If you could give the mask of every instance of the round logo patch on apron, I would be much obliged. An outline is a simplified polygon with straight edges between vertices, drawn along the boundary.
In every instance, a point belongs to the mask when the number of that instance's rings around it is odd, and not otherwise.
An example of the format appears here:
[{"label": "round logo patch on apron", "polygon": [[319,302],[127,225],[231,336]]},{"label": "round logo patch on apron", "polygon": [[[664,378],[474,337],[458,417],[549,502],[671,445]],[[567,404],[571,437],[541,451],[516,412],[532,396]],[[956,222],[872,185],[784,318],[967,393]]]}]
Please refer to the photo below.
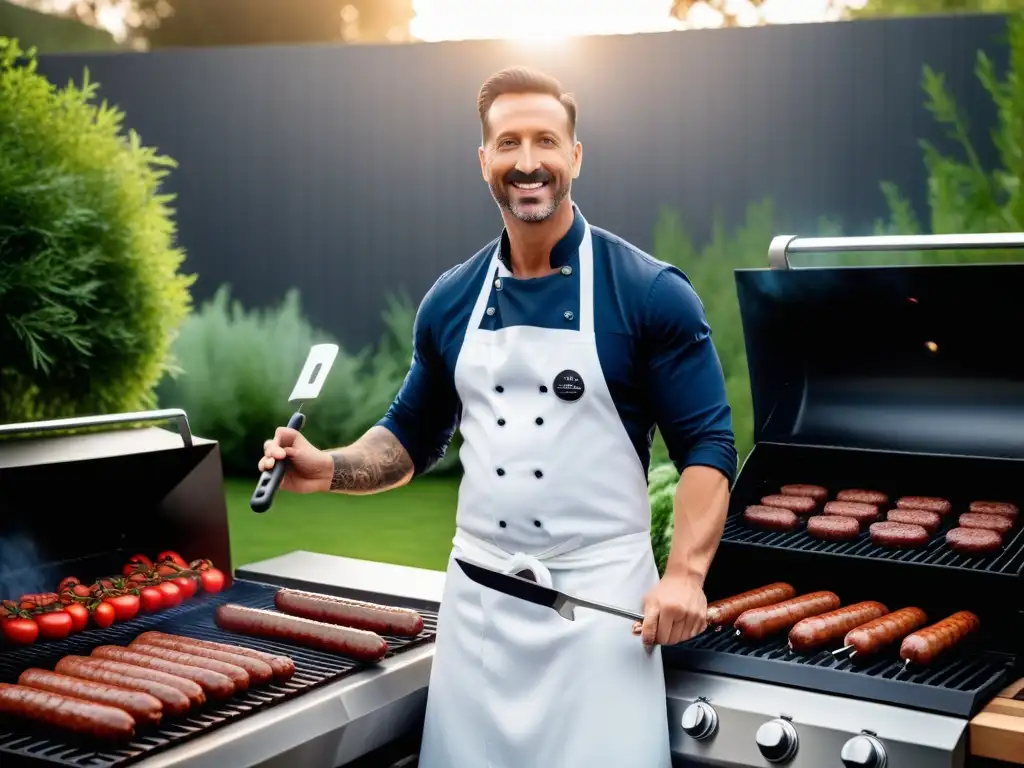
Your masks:
[{"label": "round logo patch on apron", "polygon": [[579,400],[583,396],[585,389],[584,383],[581,376],[573,370],[568,369],[558,373],[553,382],[553,390],[556,396],[560,399],[567,402],[574,402]]}]

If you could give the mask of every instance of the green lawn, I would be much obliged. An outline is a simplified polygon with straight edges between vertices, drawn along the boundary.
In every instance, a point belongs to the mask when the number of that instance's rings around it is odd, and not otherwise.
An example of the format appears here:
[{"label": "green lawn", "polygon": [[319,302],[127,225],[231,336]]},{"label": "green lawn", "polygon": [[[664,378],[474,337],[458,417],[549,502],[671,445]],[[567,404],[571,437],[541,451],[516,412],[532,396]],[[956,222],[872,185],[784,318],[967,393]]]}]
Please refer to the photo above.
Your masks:
[{"label": "green lawn", "polygon": [[299,495],[283,492],[277,494],[272,508],[266,513],[256,514],[248,506],[256,480],[225,479],[225,485],[234,567],[297,550],[304,550],[439,570],[445,569],[455,528],[458,477],[421,477],[406,487],[373,496],[351,497],[332,494]]}]

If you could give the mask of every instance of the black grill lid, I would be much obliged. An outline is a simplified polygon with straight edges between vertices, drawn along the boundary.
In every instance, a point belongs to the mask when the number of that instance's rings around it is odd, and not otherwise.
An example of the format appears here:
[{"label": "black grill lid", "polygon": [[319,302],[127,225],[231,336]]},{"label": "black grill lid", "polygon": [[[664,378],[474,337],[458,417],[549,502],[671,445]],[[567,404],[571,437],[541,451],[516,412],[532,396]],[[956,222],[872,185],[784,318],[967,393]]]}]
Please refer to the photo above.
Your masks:
[{"label": "black grill lid", "polygon": [[1018,336],[1024,328],[1024,263],[953,265],[791,268],[786,255],[797,252],[902,251],[1024,248],[1024,232],[1016,234],[802,239],[788,236],[775,238],[768,258],[772,268],[736,270],[735,276],[747,353],[755,421],[755,440],[856,448],[993,457],[1024,458],[1024,354]]}]

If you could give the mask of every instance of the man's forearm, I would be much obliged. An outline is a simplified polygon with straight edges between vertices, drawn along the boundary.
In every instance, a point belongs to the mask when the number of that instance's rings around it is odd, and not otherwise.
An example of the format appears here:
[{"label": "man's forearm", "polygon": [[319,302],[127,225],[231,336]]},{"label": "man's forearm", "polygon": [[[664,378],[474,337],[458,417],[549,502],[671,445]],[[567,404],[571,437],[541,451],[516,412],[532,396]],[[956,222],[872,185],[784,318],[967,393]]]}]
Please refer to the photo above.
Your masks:
[{"label": "man's forearm", "polygon": [[405,485],[412,479],[414,472],[414,461],[393,433],[383,427],[374,426],[352,445],[327,452],[333,462],[330,491],[352,495],[372,494]]},{"label": "man's forearm", "polygon": [[674,529],[671,547],[666,566],[666,573],[690,578],[702,585],[718,547],[727,513],[729,498],[729,485],[726,477],[718,470],[705,466],[691,466],[684,469],[679,481],[674,500]]}]

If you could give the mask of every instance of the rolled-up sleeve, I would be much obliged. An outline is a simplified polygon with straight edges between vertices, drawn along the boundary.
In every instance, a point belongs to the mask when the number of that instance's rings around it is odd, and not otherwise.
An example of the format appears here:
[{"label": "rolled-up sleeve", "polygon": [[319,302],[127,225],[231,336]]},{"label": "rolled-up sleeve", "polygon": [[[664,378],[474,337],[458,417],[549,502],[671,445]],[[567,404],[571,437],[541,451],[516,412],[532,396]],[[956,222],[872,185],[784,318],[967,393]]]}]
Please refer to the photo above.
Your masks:
[{"label": "rolled-up sleeve", "polygon": [[687,466],[702,465],[719,470],[732,484],[737,468],[737,456],[731,411],[727,398],[724,374],[700,300],[687,278],[677,269],[669,267],[661,271],[652,285],[645,308],[644,344],[646,348],[648,393],[658,428],[664,438],[671,459],[681,473]]},{"label": "rolled-up sleeve", "polygon": [[458,424],[461,408],[453,377],[447,368],[437,342],[436,323],[443,310],[438,298],[439,280],[425,296],[418,309],[414,325],[412,362],[401,388],[384,417],[376,423],[392,432],[412,458],[417,476],[425,473],[444,457]]}]

